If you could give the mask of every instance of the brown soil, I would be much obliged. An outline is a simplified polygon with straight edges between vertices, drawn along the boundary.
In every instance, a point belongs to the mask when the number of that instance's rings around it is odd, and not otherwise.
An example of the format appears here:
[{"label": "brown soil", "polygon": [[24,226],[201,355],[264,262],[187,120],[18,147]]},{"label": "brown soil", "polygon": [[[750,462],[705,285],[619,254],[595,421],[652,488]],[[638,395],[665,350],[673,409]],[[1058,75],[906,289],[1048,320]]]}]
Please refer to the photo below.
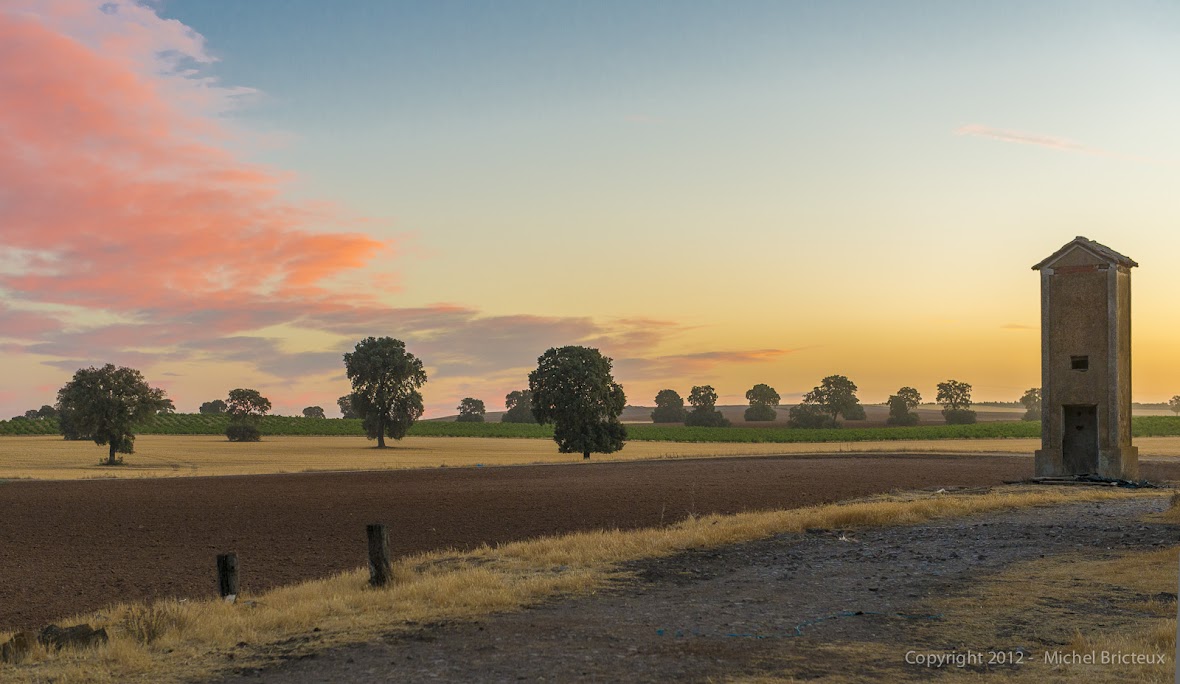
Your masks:
[{"label": "brown soil", "polygon": [[[231,550],[238,554],[243,590],[254,592],[361,566],[365,563],[365,523],[386,522],[391,528],[391,546],[395,555],[448,547],[462,548],[590,528],[632,528],[672,522],[689,514],[805,506],[900,489],[990,485],[1032,474],[1028,457],[900,456],[782,457],[379,472],[107,481],[0,481],[0,628],[37,627],[59,617],[92,611],[112,602],[171,597],[203,597],[215,594],[215,555]],[[1180,464],[1144,463],[1145,478],[1180,479]]]}]

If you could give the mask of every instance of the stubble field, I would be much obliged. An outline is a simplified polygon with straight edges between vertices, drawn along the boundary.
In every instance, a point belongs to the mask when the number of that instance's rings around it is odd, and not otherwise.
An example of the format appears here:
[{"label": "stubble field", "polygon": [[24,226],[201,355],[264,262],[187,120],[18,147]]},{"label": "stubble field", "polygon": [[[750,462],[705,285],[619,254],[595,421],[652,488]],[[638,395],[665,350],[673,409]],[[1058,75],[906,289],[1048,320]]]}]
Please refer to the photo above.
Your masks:
[{"label": "stubble field", "polygon": [[[88,441],[66,441],[56,436],[0,437],[0,479],[52,480],[282,474],[294,473],[570,463],[582,461],[579,454],[560,454],[551,440],[462,437],[408,437],[383,450],[373,448],[374,442],[358,437],[316,437],[270,436],[257,443],[229,443],[224,437],[207,435],[139,435],[134,454],[126,455],[124,465],[111,467],[99,464],[108,451]],[[629,441],[622,451],[608,455],[594,454],[591,462],[612,462],[663,459],[781,455],[876,453],[1021,454],[1029,456],[1041,445],[1035,439],[974,439],[966,440],[908,440],[805,443],[677,442]],[[1136,440],[1142,459],[1180,459],[1180,437],[1146,437]]]}]

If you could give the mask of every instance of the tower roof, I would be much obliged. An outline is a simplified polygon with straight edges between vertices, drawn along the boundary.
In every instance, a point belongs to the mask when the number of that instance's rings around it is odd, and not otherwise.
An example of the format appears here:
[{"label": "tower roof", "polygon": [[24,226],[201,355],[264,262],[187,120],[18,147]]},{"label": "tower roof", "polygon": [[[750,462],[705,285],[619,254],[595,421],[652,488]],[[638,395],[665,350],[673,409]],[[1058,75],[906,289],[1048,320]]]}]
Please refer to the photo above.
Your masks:
[{"label": "tower roof", "polygon": [[1077,236],[1045,259],[1033,266],[1033,270],[1038,270],[1051,265],[1074,247],[1079,247],[1102,259],[1106,260],[1111,263],[1127,267],[1134,267],[1138,266],[1137,262],[1126,256],[1106,246],[1082,236]]}]

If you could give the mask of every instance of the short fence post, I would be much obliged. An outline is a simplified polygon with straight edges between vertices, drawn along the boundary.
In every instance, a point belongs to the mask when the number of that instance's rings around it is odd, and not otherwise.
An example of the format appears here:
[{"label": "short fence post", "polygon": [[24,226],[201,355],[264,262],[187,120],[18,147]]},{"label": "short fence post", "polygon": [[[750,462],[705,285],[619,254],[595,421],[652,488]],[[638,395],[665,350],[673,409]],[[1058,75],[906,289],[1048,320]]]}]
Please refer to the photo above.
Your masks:
[{"label": "short fence post", "polygon": [[368,542],[368,552],[370,576],[370,585],[375,587],[389,584],[391,577],[391,563],[390,559],[387,528],[384,524],[370,524],[366,527]]},{"label": "short fence post", "polygon": [[234,602],[239,591],[239,583],[238,566],[236,554],[232,553],[217,555],[218,578],[220,597],[229,602]]}]

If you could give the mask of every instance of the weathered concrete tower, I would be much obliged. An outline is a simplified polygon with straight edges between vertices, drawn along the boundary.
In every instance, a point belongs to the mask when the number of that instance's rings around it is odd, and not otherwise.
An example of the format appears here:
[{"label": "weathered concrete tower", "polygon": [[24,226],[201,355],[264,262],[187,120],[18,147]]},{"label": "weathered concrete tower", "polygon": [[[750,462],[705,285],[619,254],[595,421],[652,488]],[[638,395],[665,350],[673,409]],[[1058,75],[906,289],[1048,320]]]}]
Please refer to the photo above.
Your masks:
[{"label": "weathered concrete tower", "polygon": [[1103,245],[1079,236],[1033,267],[1041,276],[1042,344],[1042,448],[1035,452],[1035,475],[1041,478],[1091,474],[1130,480],[1138,479],[1138,453],[1131,440],[1131,330],[1130,269],[1138,263]]}]

